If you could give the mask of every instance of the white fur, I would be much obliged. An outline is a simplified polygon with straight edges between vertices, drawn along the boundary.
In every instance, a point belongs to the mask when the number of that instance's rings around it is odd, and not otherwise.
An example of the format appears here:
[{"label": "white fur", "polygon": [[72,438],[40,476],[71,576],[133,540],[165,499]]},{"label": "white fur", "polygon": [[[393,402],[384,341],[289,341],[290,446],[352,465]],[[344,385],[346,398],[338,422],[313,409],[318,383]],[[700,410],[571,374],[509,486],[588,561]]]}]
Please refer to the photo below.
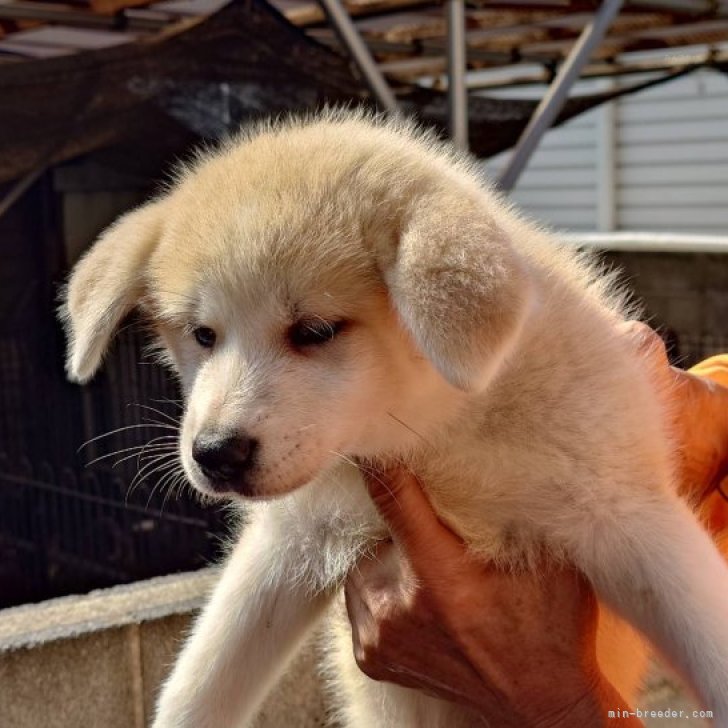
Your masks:
[{"label": "white fur", "polygon": [[[96,369],[115,324],[134,300],[150,315],[188,396],[179,452],[192,484],[207,493],[210,486],[190,456],[192,441],[205,428],[244,431],[260,440],[260,453],[246,482],[251,522],[228,560],[222,579],[162,692],[155,728],[246,726],[296,650],[322,617],[354,562],[384,532],[358,474],[356,462],[404,462],[421,475],[438,515],[464,537],[474,552],[510,568],[530,567],[544,547],[554,558],[571,560],[587,574],[603,603],[639,629],[682,671],[721,726],[728,725],[728,568],[689,510],[675,495],[670,449],[648,367],[614,327],[626,314],[622,298],[593,265],[520,217],[480,181],[468,162],[406,125],[371,120],[360,114],[330,113],[317,119],[256,128],[188,168],[162,199],[125,218],[90,251],[71,279],[65,313],[71,335],[70,374],[84,380]],[[371,682],[355,668],[347,625],[335,617],[330,651],[344,718],[350,726],[455,726],[469,723],[461,709],[398,687]],[[630,627],[604,609],[599,645],[602,668],[629,701],[635,698],[646,654]],[[285,332],[301,315],[353,322],[329,344],[302,353],[289,350]],[[190,332],[199,324],[214,328],[219,337],[213,351],[199,349]]]}]

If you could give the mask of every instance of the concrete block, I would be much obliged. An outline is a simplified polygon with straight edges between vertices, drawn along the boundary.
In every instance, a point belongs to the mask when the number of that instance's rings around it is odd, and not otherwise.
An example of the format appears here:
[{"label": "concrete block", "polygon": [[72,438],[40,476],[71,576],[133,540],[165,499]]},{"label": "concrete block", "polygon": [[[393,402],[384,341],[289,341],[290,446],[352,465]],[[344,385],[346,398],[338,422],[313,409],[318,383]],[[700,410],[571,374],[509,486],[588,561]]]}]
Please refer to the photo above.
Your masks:
[{"label": "concrete block", "polygon": [[134,661],[130,650],[126,626],[85,635],[77,638],[50,642],[46,644],[4,652],[0,657],[0,727],[5,728],[79,728],[83,726],[110,728],[144,728],[135,720]]},{"label": "concrete block", "polygon": [[[193,573],[175,575],[72,597],[0,611],[0,728],[143,728],[151,723],[157,691],[172,665],[192,620],[217,576],[212,569]],[[316,664],[317,653],[315,639],[301,654],[264,705],[254,728],[321,728],[327,724],[326,705]],[[691,716],[695,706],[673,677],[658,668],[636,708],[655,710],[684,710],[685,719],[648,718],[643,722],[650,728],[673,726],[706,726],[706,722]]]},{"label": "concrete block", "polygon": [[163,619],[146,622],[139,625],[141,666],[143,698],[143,711],[146,721],[150,722],[153,715],[159,689],[174,664],[177,655],[189,630],[195,614],[185,614],[171,615]]}]

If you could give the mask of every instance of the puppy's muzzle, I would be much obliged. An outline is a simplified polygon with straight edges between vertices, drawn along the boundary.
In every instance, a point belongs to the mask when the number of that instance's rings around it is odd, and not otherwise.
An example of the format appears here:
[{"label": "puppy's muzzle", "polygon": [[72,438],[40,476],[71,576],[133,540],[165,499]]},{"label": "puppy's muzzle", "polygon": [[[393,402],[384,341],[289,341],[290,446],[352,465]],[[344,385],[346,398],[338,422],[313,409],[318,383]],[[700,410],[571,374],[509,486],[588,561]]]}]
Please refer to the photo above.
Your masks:
[{"label": "puppy's muzzle", "polygon": [[244,435],[222,436],[217,433],[203,433],[194,440],[192,451],[192,456],[202,472],[209,481],[213,489],[220,492],[232,490],[240,492],[245,490],[244,482],[246,473],[251,469],[258,444],[257,440]]}]

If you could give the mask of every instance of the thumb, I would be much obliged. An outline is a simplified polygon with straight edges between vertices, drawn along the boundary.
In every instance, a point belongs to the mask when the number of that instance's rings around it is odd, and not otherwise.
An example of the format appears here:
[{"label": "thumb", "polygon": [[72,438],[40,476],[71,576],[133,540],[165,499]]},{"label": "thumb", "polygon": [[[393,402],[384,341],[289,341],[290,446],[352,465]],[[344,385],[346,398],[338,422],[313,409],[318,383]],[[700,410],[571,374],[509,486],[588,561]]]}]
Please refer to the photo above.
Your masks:
[{"label": "thumb", "polygon": [[431,562],[434,547],[440,553],[449,546],[454,547],[461,551],[463,547],[462,541],[439,520],[415,475],[401,468],[384,471],[361,470],[370,495],[379,513],[389,529],[395,542],[403,549],[415,568],[426,561]]}]

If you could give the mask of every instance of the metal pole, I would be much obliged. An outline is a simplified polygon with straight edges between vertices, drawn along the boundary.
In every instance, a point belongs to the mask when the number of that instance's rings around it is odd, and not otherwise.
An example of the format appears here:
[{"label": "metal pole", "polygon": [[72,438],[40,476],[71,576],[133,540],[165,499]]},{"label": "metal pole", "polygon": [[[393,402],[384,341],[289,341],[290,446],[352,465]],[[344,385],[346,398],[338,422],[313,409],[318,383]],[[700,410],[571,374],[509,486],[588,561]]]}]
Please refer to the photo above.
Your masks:
[{"label": "metal pole", "polygon": [[328,19],[341,41],[364,78],[372,94],[380,107],[395,114],[398,110],[398,105],[394,95],[371,53],[358,31],[341,0],[319,0],[322,7]]},{"label": "metal pole", "polygon": [[467,151],[469,147],[468,122],[468,106],[466,82],[467,58],[465,0],[446,0],[445,7],[447,26],[447,53],[449,133],[454,144],[459,150]]},{"label": "metal pole", "polygon": [[15,203],[38,179],[48,167],[47,161],[30,170],[21,178],[17,181],[0,201],[0,217],[2,217]]},{"label": "metal pole", "polygon": [[536,148],[544,133],[550,128],[563,106],[574,83],[595,49],[602,40],[621,7],[623,0],[604,0],[592,22],[585,27],[571,51],[561,66],[556,76],[520,137],[512,156],[499,181],[500,188],[507,191],[512,189]]}]

